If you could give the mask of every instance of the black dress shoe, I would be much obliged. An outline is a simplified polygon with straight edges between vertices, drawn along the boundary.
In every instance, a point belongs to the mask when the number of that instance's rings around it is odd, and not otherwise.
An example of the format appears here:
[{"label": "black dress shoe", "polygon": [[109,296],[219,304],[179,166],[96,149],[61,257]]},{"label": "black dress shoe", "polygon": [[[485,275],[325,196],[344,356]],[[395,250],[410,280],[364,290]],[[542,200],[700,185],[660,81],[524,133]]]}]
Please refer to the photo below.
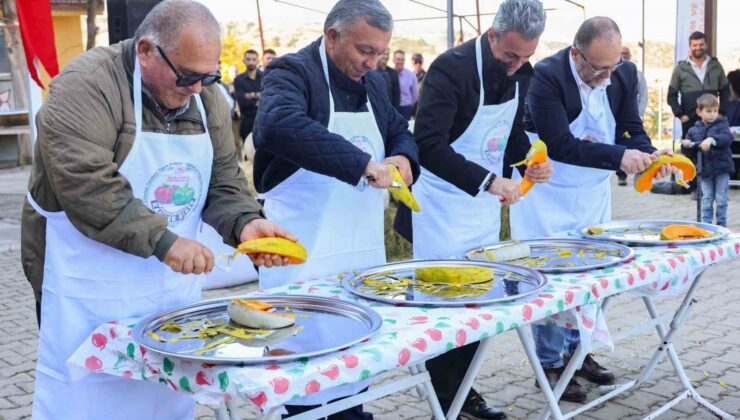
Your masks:
[{"label": "black dress shoe", "polygon": [[502,420],[507,418],[505,413],[493,407],[488,406],[486,402],[478,395],[474,395],[465,402],[458,417],[459,419],[474,420]]},{"label": "black dress shoe", "polygon": [[[571,378],[563,393],[560,398],[560,400],[578,403],[582,403],[586,401],[587,395],[575,378]],[[545,368],[544,373],[548,380],[550,387],[554,389],[564,370],[564,368]],[[540,387],[539,383],[535,379],[535,384],[538,388]]]},{"label": "black dress shoe", "polygon": [[[583,363],[581,368],[575,372],[575,375],[583,378],[597,385],[612,385],[615,381],[615,375],[611,372],[596,362],[593,358],[591,354],[588,354]],[[569,358],[564,358],[564,363],[567,365]]]}]

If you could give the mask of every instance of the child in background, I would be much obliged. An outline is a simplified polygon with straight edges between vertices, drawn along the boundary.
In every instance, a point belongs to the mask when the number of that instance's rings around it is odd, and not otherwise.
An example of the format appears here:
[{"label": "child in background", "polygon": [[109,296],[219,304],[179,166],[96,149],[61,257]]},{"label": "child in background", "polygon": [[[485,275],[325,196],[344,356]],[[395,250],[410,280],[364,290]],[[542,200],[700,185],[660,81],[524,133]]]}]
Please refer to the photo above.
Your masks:
[{"label": "child in background", "polygon": [[701,119],[689,130],[686,139],[682,141],[682,152],[688,156],[695,155],[697,148],[701,150],[701,178],[700,182],[702,195],[701,204],[702,222],[712,223],[714,214],[714,204],[716,200],[716,224],[726,226],[727,218],[728,196],[730,174],[735,172],[731,149],[733,138],[727,119],[719,114],[719,99],[711,94],[704,94],[697,101],[697,114]]}]

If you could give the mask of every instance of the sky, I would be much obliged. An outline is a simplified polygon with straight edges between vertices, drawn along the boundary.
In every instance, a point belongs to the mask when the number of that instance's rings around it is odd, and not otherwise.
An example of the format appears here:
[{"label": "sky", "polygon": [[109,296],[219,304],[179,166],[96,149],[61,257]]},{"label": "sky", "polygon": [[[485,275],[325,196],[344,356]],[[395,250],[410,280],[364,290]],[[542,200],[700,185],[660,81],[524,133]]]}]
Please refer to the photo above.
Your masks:
[{"label": "sky", "polygon": [[[443,48],[446,37],[446,19],[407,21],[403,19],[443,17],[447,0],[381,0],[397,21],[393,33],[414,38],[424,36],[431,43],[440,43]],[[266,40],[270,38],[270,31],[277,30],[284,32],[292,27],[322,25],[325,15],[334,4],[335,0],[261,0],[260,5]],[[578,0],[585,8],[585,17],[601,15],[609,16],[619,24],[625,43],[636,44],[641,38],[641,0]],[[583,19],[584,10],[564,0],[544,0],[544,5],[548,12],[548,21],[542,40],[551,41],[571,42],[577,28]],[[675,39],[676,0],[645,0],[645,11],[646,17],[645,36],[648,41],[663,41],[673,43]],[[740,15],[740,0],[718,0],[718,48],[720,52],[740,48],[740,31],[732,20]],[[198,0],[208,6],[221,22],[237,20],[257,22],[256,0]],[[459,14],[475,14],[475,0],[455,0],[455,12]],[[500,0],[480,0],[481,14],[494,13],[500,3]],[[735,62],[724,64],[727,69],[740,67],[739,58],[735,55],[724,60]],[[490,26],[493,16],[481,16],[481,26],[485,28]],[[465,24],[466,39],[474,35],[474,28]],[[288,4],[289,3],[316,10],[309,10]],[[470,17],[470,22],[476,26],[475,17]]]}]

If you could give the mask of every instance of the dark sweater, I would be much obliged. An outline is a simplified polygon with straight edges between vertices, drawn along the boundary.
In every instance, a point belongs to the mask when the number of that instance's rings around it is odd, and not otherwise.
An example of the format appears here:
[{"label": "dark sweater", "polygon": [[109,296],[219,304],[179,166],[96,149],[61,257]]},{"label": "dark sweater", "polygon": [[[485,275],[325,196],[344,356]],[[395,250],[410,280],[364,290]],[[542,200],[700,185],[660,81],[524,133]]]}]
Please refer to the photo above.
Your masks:
[{"label": "dark sweater", "polygon": [[[256,151],[254,166],[254,180],[256,189],[260,192],[268,191],[286,179],[300,168],[335,178],[351,185],[356,185],[362,177],[371,157],[342,137],[327,130],[329,115],[329,93],[322,68],[319,53],[320,39],[295,53],[276,58],[266,70],[263,79],[261,98],[254,129],[254,140]],[[403,155],[409,159],[415,179],[419,176],[418,150],[407,123],[391,104],[388,98],[385,81],[377,71],[371,71],[358,82],[351,79],[340,71],[329,58],[328,66],[331,83],[331,92],[337,112],[358,112],[367,111],[366,103],[369,96],[377,124],[384,141],[386,156]]]}]

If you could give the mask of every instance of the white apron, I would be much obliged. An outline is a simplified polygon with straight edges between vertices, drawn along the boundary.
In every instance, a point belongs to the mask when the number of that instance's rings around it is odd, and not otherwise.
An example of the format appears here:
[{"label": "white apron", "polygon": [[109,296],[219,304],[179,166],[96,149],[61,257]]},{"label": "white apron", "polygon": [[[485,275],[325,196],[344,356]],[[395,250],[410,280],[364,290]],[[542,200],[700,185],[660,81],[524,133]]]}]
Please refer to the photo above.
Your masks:
[{"label": "white apron", "polygon": [[[259,268],[259,289],[267,289],[303,280],[309,280],[386,263],[384,240],[384,209],[383,190],[371,187],[364,178],[357,186],[351,186],[334,178],[301,168],[281,183],[261,196],[264,200],[264,211],[267,218],[287,229],[299,239],[307,249],[308,259],[304,264],[272,268]],[[385,156],[384,142],[376,123],[369,98],[367,104],[368,112],[335,112],[333,98],[329,87],[330,115],[327,130],[340,135],[362,150],[372,155],[372,161],[382,161]],[[318,404],[332,399],[355,394],[367,386],[368,381],[344,386],[289,402],[295,405],[305,405]],[[320,54],[326,82],[330,86],[325,47],[322,39]],[[335,334],[328,325],[325,334]]]},{"label": "white apron", "polygon": [[[535,185],[526,196],[510,209],[510,218],[512,239],[523,240],[552,235],[556,233],[598,223],[611,221],[611,202],[610,181],[613,171],[578,166],[552,161],[553,171],[551,178],[547,183]],[[615,144],[616,123],[609,104],[608,96],[604,93],[601,115],[592,116],[582,98],[582,110],[579,116],[569,124],[570,132],[578,139],[588,138],[600,143]]]},{"label": "white apron", "polygon": [[[476,247],[499,242],[501,204],[498,197],[491,194],[487,191],[481,191],[474,197],[428,171],[422,167],[421,176],[413,188],[413,192],[423,211],[412,214],[413,232],[413,251],[415,259],[430,259],[460,257],[464,252]],[[452,143],[452,148],[468,160],[476,163],[500,177],[502,173],[504,154],[519,103],[517,83],[514,98],[500,105],[484,105],[484,91],[482,65],[481,36],[476,44],[476,58],[478,75],[480,80],[480,96],[478,109],[472,121],[463,134]]]},{"label": "white apron", "polygon": [[[158,383],[129,380],[102,374],[90,375],[72,382],[66,361],[96,327],[107,321],[146,315],[200,300],[200,287],[196,276],[177,274],[154,256],[144,259],[118,250],[84,236],[72,224],[64,212],[46,212],[29,195],[28,200],[35,209],[47,219],[44,275],[40,334],[33,407],[33,419],[178,419],[193,418],[195,405],[191,396],[173,391]],[[118,172],[129,181],[135,197],[157,213],[168,216],[170,230],[185,238],[195,238],[210,181],[213,153],[205,112],[199,96],[195,99],[207,132],[196,135],[178,135],[142,132],[141,74],[137,60],[134,75],[134,103],[136,122],[136,137],[131,150]]]}]

